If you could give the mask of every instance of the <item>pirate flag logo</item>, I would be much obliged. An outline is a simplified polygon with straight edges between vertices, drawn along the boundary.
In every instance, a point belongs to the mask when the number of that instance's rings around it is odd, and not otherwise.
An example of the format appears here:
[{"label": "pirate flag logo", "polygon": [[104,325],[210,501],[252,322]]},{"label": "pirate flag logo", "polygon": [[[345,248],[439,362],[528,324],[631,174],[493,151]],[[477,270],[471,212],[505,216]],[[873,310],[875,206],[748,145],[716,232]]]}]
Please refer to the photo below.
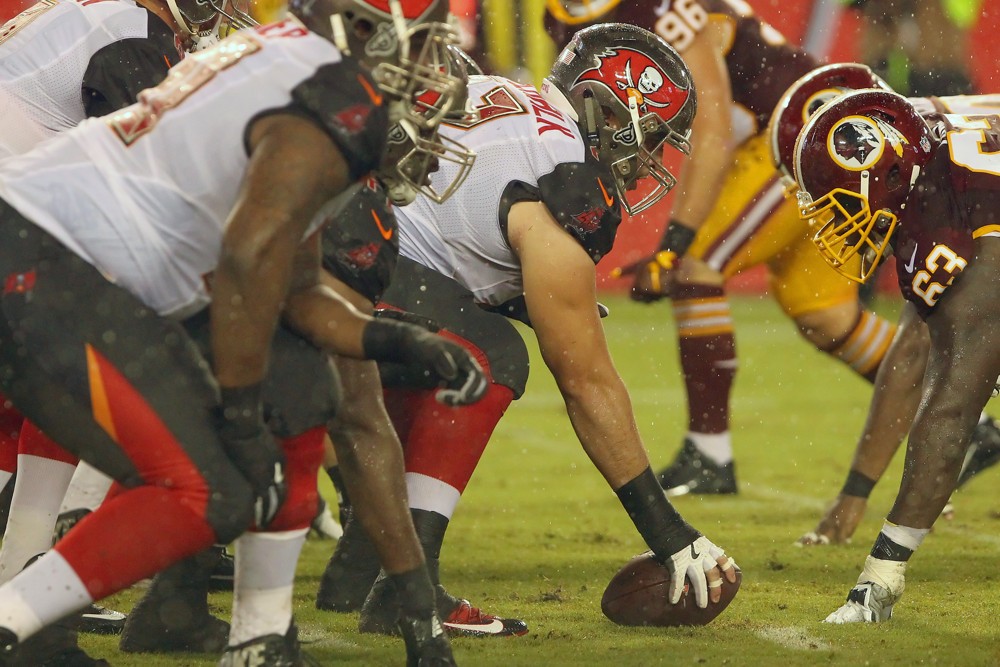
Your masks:
[{"label": "pirate flag logo", "polygon": [[639,51],[625,48],[607,50],[597,56],[597,66],[584,71],[576,80],[573,85],[586,81],[598,83],[610,89],[626,107],[632,99],[636,101],[640,116],[652,112],[658,114],[663,121],[669,121],[679,113],[689,98],[691,91],[674,81],[647,55]]}]

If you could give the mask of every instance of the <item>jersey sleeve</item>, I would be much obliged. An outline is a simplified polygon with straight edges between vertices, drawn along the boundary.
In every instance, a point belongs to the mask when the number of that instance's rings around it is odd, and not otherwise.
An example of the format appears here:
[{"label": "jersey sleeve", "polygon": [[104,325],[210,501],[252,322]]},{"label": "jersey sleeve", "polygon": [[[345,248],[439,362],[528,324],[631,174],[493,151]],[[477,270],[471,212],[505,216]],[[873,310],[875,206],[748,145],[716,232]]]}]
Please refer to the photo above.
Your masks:
[{"label": "jersey sleeve", "polygon": [[112,43],[99,50],[92,56],[84,73],[81,92],[85,110],[88,117],[103,116],[134,103],[139,92],[155,86],[164,79],[170,67],[180,62],[181,57],[172,30],[153,14],[149,14],[148,37],[123,39]]},{"label": "jersey sleeve", "polygon": [[572,235],[588,253],[595,264],[611,251],[621,219],[621,210],[611,173],[598,162],[587,154],[583,162],[566,162],[557,164],[551,172],[539,178],[538,187],[541,199],[558,223]]},{"label": "jersey sleeve", "polygon": [[388,114],[375,83],[359,64],[349,58],[339,62],[323,65],[310,77],[295,87],[292,92],[292,102],[288,107],[274,112],[295,113],[309,118],[328,134],[341,151],[349,167],[352,179],[358,179],[379,166],[384,150],[388,127]]},{"label": "jersey sleeve", "polygon": [[375,179],[365,179],[349,188],[323,209],[325,219],[322,234],[322,259],[324,268],[339,280],[374,303],[378,302],[388,286],[399,255],[399,244],[395,216],[390,202]]}]

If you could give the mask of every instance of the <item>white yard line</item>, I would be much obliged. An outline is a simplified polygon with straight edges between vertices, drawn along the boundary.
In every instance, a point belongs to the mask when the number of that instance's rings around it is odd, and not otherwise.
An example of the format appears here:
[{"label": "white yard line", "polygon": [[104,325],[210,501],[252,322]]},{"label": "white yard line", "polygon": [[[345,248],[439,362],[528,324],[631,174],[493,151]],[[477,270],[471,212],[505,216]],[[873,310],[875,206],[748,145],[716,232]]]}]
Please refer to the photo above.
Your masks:
[{"label": "white yard line", "polygon": [[803,628],[796,626],[788,627],[767,627],[754,631],[758,637],[788,649],[797,650],[808,650],[831,651],[833,647],[824,640],[811,634]]}]

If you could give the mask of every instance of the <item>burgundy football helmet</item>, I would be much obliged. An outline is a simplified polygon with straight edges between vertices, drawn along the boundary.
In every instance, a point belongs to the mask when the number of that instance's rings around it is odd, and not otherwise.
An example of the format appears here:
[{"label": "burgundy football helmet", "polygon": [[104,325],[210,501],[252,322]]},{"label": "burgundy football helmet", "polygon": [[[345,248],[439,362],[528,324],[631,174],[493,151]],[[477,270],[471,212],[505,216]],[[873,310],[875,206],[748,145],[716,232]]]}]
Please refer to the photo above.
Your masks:
[{"label": "burgundy football helmet", "polygon": [[[676,179],[661,163],[665,143],[688,155],[690,151],[689,139],[696,108],[696,96],[690,72],[676,51],[656,35],[632,25],[605,22],[579,31],[558,57],[543,85],[542,92],[564,109],[569,107],[590,150],[613,173],[621,202],[629,214],[639,213],[659,201],[676,183]],[[624,193],[636,188],[638,179],[650,176],[657,184],[636,204],[631,204]]]},{"label": "burgundy football helmet", "polygon": [[815,229],[814,241],[826,261],[845,277],[863,283],[870,277],[885,252],[909,194],[932,154],[932,136],[929,128],[907,99],[892,92],[880,90],[859,90],[846,93],[823,105],[810,119],[799,135],[794,148],[793,171],[797,179],[800,216]]},{"label": "burgundy football helmet", "polygon": [[850,90],[865,89],[875,89],[892,90],[887,84],[866,65],[855,63],[838,63],[817,68],[804,75],[789,87],[777,104],[771,118],[768,130],[772,159],[790,190],[794,185],[792,166],[796,138],[812,114],[828,101]]}]

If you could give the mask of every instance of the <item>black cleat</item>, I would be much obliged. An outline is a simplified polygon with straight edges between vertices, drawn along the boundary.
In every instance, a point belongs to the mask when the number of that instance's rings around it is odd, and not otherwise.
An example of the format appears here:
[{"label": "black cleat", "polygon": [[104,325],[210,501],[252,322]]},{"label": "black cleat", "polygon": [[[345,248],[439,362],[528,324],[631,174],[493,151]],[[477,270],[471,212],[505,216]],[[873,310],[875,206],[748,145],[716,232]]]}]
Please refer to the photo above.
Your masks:
[{"label": "black cleat", "polygon": [[208,549],[215,553],[217,559],[213,567],[209,581],[209,590],[214,591],[232,591],[234,586],[235,570],[235,562],[234,558],[227,550],[225,546],[219,545],[214,545]]},{"label": "black cleat", "polygon": [[285,635],[269,634],[226,648],[217,667],[304,667],[317,664],[314,660],[302,651],[298,638],[298,630],[294,619]]},{"label": "black cleat", "polygon": [[91,513],[91,509],[79,508],[78,509],[66,511],[58,515],[54,530],[54,543],[60,540],[85,517]]},{"label": "black cleat", "polygon": [[380,571],[380,565],[378,556],[373,545],[356,519],[349,518],[344,527],[344,533],[328,563],[322,577],[317,594],[316,605],[318,609],[346,613],[356,612],[361,609]]},{"label": "black cleat", "polygon": [[957,488],[961,487],[978,474],[990,467],[1000,462],[1000,429],[991,417],[989,420],[976,426],[958,479]]},{"label": "black cleat", "polygon": [[657,474],[661,486],[669,496],[677,496],[689,493],[700,494],[737,494],[737,487],[733,462],[720,466],[702,454],[691,439],[685,438],[683,446],[672,463]]},{"label": "black cleat", "polygon": [[451,649],[439,618],[436,613],[428,617],[420,618],[413,616],[403,616],[398,619],[397,633],[402,635],[407,651],[407,667],[455,667],[457,664],[452,654]]},{"label": "black cleat", "polygon": [[79,632],[110,635],[121,633],[125,625],[126,615],[120,612],[108,609],[92,603],[80,614]]},{"label": "black cleat", "polygon": [[[102,659],[95,659],[86,654],[78,645],[77,626],[79,622],[79,615],[72,615],[62,620],[47,626],[24,641],[17,644],[11,652],[4,649],[5,661],[0,663],[17,667],[109,667],[109,663]],[[5,634],[6,642],[0,641],[9,647],[9,639]]]}]

